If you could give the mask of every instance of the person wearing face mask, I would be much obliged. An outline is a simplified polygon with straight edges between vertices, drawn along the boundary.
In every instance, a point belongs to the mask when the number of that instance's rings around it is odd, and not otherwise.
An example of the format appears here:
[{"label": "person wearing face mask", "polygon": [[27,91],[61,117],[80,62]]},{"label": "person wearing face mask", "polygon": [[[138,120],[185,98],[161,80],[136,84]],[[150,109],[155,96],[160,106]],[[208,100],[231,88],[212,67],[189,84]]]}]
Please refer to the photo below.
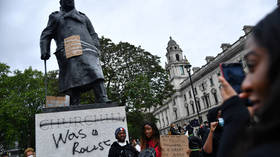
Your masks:
[{"label": "person wearing face mask", "polygon": [[207,115],[207,119],[210,124],[210,130],[208,134],[208,136],[203,146],[203,150],[204,156],[208,156],[215,157],[217,156],[218,148],[219,150],[220,140],[222,135],[223,129],[223,124],[221,116],[221,110],[220,105],[219,107],[215,107],[209,110]]},{"label": "person wearing face mask", "polygon": [[[275,157],[280,155],[280,135],[278,131],[280,128],[280,116],[279,112],[280,108],[279,102],[280,84],[280,9],[278,6],[277,8],[260,21],[253,29],[247,43],[247,48],[249,52],[245,57],[249,70],[248,74],[242,84],[242,93],[238,95],[237,94],[223,77],[219,78],[222,86],[221,91],[224,102],[222,106],[223,117],[225,121],[224,131],[221,141],[221,146],[218,153],[218,157],[238,156],[239,157]],[[248,127],[249,119],[253,117],[257,123],[254,126]],[[246,107],[246,101],[243,101],[244,98],[248,98],[254,106]]]},{"label": "person wearing face mask", "polygon": [[28,148],[26,149],[25,149],[24,153],[24,157],[35,157],[35,152],[33,148]]},{"label": "person wearing face mask", "polygon": [[149,154],[145,155],[146,148],[147,150],[151,150],[150,152],[154,153],[149,155],[153,156],[155,152],[155,157],[161,157],[160,140],[160,136],[159,131],[155,124],[150,122],[145,122],[142,129],[142,133],[140,141],[141,151],[139,155],[139,157],[146,156]]},{"label": "person wearing face mask", "polygon": [[95,96],[95,103],[107,103],[112,102],[108,99],[104,84],[104,77],[99,58],[100,54],[100,45],[98,36],[94,29],[90,20],[85,14],[80,12],[75,9],[74,0],[60,0],[61,7],[59,11],[54,12],[50,14],[47,26],[42,32],[40,40],[41,55],[41,59],[45,61],[50,58],[50,48],[51,40],[54,39],[57,47],[55,53],[59,67],[59,91],[70,96],[70,104],[71,106],[80,104],[80,94],[93,89]]},{"label": "person wearing face mask", "polygon": [[138,153],[136,149],[126,141],[125,142],[126,136],[126,130],[122,127],[118,127],[115,132],[115,136],[117,140],[117,141],[112,144],[110,149],[108,157],[137,157],[138,155]]}]

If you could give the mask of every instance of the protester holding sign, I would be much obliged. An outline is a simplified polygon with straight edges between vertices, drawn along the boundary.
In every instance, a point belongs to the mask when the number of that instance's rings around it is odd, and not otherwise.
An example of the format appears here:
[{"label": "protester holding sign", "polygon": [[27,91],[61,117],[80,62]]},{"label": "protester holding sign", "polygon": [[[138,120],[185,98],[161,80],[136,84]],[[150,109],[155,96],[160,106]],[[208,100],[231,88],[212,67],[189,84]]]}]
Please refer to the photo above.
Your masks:
[{"label": "protester holding sign", "polygon": [[[184,135],[162,135],[161,137],[160,135],[161,157],[189,157],[189,156],[192,152],[190,151],[193,151],[189,149],[189,144],[188,137]],[[192,156],[195,157],[197,156]]]},{"label": "protester holding sign", "polygon": [[142,136],[140,142],[141,147],[141,151],[139,155],[139,157],[145,157],[149,156],[154,157],[161,157],[160,140],[160,136],[159,131],[155,124],[153,123],[148,122],[144,123],[143,127],[141,131],[142,131]]}]

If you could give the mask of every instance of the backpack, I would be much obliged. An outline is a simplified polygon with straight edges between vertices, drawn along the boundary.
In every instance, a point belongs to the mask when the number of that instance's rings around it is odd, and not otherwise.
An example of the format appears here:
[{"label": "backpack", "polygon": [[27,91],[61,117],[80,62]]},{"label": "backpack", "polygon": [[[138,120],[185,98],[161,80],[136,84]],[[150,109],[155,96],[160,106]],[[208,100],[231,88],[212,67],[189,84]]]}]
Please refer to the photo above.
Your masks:
[{"label": "backpack", "polygon": [[158,144],[157,144],[153,147],[149,147],[147,143],[146,149],[142,150],[139,155],[138,157],[156,157],[156,153],[155,148],[156,148]]},{"label": "backpack", "polygon": [[127,143],[128,144],[124,147],[122,147],[122,150],[120,152],[119,157],[136,157],[138,153],[137,153],[136,149]]},{"label": "backpack", "polygon": [[135,157],[136,155],[136,153],[131,150],[127,149],[125,149],[124,152],[125,153],[120,156],[129,157]]}]

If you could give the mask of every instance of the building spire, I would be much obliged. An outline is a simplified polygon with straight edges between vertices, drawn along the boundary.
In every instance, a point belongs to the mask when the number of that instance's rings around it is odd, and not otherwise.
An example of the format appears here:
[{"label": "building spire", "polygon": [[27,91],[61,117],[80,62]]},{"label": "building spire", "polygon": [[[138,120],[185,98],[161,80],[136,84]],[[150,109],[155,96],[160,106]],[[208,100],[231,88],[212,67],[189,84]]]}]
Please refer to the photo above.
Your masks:
[{"label": "building spire", "polygon": [[180,47],[176,42],[175,39],[174,41],[170,35],[168,43],[166,56],[167,60],[167,62],[165,66],[167,71],[169,72],[169,79],[172,81],[170,82],[174,87],[174,89],[178,89],[181,82],[187,78],[187,72],[186,65],[189,64],[189,63],[186,57],[184,58],[182,51]]}]

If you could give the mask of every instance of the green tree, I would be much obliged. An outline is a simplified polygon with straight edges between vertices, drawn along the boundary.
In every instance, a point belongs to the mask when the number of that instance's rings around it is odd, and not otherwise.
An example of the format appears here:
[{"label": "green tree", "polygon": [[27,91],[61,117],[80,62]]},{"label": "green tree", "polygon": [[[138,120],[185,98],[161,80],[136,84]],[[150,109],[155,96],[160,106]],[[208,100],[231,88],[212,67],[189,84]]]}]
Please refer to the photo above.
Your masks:
[{"label": "green tree", "polygon": [[103,37],[100,39],[101,47],[101,54],[102,68],[105,76],[105,80],[109,97],[115,101],[122,105],[126,105],[130,111],[142,111],[142,110],[146,111],[153,106],[162,105],[163,100],[171,95],[173,91],[171,86],[168,80],[168,75],[166,71],[159,65],[160,61],[160,58],[151,54],[140,47],[136,47],[126,42],[122,42],[115,44],[109,39]]},{"label": "green tree", "polygon": [[[8,90],[6,89],[7,85],[8,85],[6,81],[9,73],[10,73],[9,66],[3,63],[0,63],[0,106],[1,104],[0,108],[2,106],[1,103],[4,98],[7,97],[8,93]],[[1,127],[0,130],[0,144],[3,146],[7,146],[8,144],[8,143],[5,139],[5,130],[7,129],[3,128],[2,129],[2,124],[3,125],[1,121],[3,119],[5,115],[3,113],[2,115],[0,110],[0,123],[1,123],[0,126]]]},{"label": "green tree", "polygon": [[156,122],[156,119],[152,115],[149,110],[151,107],[155,107],[162,104],[163,100],[168,97],[174,92],[170,83],[169,82],[167,72],[159,65],[160,61],[160,58],[151,54],[140,47],[137,47],[126,42],[122,42],[115,44],[109,39],[103,37],[100,39],[101,47],[101,54],[102,68],[104,73],[107,90],[109,97],[114,101],[126,107],[130,136],[135,137],[139,137],[142,123],[146,120]]},{"label": "green tree", "polygon": [[59,70],[54,70],[52,71],[48,71],[47,74],[47,95],[50,96],[64,96],[65,94],[59,92],[59,84],[58,82]]},{"label": "green tree", "polygon": [[126,114],[128,122],[127,122],[129,134],[130,138],[138,139],[141,135],[143,124],[146,121],[152,122],[156,122],[157,120],[153,115],[152,113],[148,113],[140,112],[130,111],[132,112],[127,112],[127,114]]},{"label": "green tree", "polygon": [[9,68],[6,64],[0,63],[0,98],[0,129],[4,136],[3,136],[5,148],[13,147],[14,142],[18,140],[20,148],[25,148],[29,146],[35,147],[35,114],[41,111],[42,107],[42,104],[44,104],[44,86],[43,75],[40,71],[34,70],[30,67],[22,72],[18,70],[14,71],[11,75]]}]

